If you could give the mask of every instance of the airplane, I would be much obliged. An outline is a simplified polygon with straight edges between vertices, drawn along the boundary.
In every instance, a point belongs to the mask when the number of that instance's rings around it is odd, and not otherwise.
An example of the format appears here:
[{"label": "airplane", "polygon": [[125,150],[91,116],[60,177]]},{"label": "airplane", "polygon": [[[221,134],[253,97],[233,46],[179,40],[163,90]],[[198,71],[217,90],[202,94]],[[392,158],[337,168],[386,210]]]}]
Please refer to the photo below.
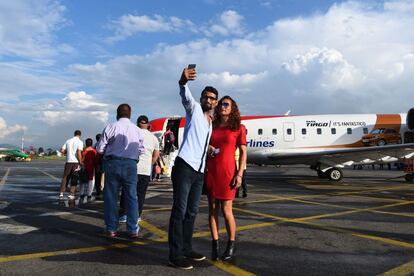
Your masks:
[{"label": "airplane", "polygon": [[16,149],[0,148],[0,159],[4,159],[6,161],[11,161],[30,160],[29,155],[20,150]]},{"label": "airplane", "polygon": [[[242,116],[241,119],[247,130],[247,149],[248,163],[271,165],[285,165],[302,164],[309,165],[311,169],[316,171],[319,178],[327,178],[333,181],[340,181],[343,176],[342,168],[349,165],[379,163],[402,162],[414,158],[414,107],[406,113],[394,114],[355,114],[299,115],[263,116]],[[161,140],[163,134],[168,126],[179,139],[175,139],[174,146],[178,149],[183,137],[183,131],[185,124],[185,117],[174,116],[151,120],[151,132]],[[393,129],[401,135],[401,139],[392,144],[382,140],[380,146],[368,146],[364,138],[364,144],[362,138],[380,128]],[[408,182],[414,179],[414,173],[407,173],[405,177]]]}]

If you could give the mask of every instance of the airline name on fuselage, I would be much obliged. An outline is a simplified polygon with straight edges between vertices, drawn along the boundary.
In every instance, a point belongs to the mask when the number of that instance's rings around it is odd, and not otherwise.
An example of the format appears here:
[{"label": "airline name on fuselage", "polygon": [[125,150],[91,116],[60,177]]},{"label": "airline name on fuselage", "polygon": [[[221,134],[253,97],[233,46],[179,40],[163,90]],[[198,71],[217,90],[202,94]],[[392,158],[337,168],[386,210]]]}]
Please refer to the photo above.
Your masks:
[{"label": "airline name on fuselage", "polygon": [[310,120],[308,121],[307,119],[306,124],[306,126],[309,127],[328,127],[330,124],[330,122],[318,122],[314,120]]},{"label": "airline name on fuselage", "polygon": [[269,140],[258,141],[253,139],[249,139],[251,140],[247,140],[247,147],[256,148],[263,147],[267,148],[274,147],[275,145],[275,141]]},{"label": "airline name on fuselage", "polygon": [[333,127],[348,126],[352,126],[356,127],[360,126],[364,127],[367,125],[366,122],[362,121],[336,121],[332,122],[331,120],[328,122],[318,122],[314,120],[307,120],[306,122],[306,126],[309,127],[331,127],[331,124]]}]

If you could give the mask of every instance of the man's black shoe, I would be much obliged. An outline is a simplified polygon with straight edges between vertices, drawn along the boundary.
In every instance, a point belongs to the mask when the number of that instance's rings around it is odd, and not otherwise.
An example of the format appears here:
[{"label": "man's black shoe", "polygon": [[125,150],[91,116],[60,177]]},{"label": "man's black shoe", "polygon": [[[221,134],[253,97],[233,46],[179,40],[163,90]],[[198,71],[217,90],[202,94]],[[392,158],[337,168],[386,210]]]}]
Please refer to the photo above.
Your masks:
[{"label": "man's black shoe", "polygon": [[185,257],[194,261],[201,261],[206,259],[206,256],[203,255],[193,251],[191,251],[191,253],[187,255],[185,255]]},{"label": "man's black shoe", "polygon": [[187,259],[183,258],[178,258],[180,259],[170,260],[169,261],[169,265],[173,267],[185,270],[189,270],[194,268],[193,267],[189,262]]}]

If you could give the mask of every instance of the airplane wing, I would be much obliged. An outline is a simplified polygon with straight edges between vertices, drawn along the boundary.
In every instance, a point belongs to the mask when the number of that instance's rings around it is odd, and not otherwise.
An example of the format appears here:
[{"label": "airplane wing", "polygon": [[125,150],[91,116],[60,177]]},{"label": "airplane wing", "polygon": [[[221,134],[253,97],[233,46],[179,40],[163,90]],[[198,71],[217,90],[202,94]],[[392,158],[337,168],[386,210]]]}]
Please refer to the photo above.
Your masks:
[{"label": "airplane wing", "polygon": [[414,143],[407,144],[403,144],[367,147],[350,148],[320,149],[322,150],[312,149],[312,151],[304,153],[302,148],[301,152],[295,152],[285,155],[268,153],[267,157],[276,163],[283,158],[283,163],[299,163],[312,165],[319,164],[324,168],[340,166],[341,167],[355,163],[365,163],[370,160],[373,162],[387,162],[387,160],[400,160],[413,158],[414,154]]}]

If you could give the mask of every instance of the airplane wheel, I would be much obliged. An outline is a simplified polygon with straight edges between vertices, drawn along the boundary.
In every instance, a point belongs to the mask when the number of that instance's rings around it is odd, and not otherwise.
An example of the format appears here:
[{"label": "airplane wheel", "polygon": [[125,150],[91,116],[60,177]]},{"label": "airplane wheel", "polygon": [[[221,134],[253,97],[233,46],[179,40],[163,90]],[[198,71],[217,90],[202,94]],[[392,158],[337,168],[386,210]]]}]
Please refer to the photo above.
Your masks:
[{"label": "airplane wheel", "polygon": [[383,139],[382,139],[378,141],[377,145],[380,146],[385,146],[386,145],[386,141]]},{"label": "airplane wheel", "polygon": [[340,169],[336,168],[331,168],[333,169],[328,170],[327,174],[329,179],[333,181],[340,181],[342,179],[343,175],[342,171]]},{"label": "airplane wheel", "polygon": [[414,178],[414,175],[412,174],[406,174],[405,176],[405,180],[408,182],[412,182]]}]

